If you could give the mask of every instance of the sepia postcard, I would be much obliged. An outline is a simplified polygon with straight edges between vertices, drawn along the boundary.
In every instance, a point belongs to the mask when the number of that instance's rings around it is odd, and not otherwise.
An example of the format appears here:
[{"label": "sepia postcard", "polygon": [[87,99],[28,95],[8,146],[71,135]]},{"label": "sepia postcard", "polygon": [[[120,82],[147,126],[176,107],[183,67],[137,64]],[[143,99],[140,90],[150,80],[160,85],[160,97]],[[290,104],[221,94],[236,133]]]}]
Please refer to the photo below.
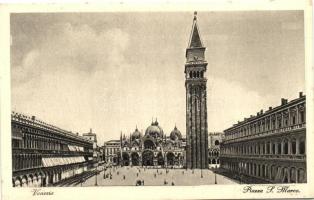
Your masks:
[{"label": "sepia postcard", "polygon": [[89,199],[93,198],[114,199],[241,199],[264,198],[314,198],[313,185],[313,148],[310,142],[313,138],[313,100],[312,35],[312,6],[309,1],[254,1],[250,3],[225,1],[180,4],[172,2],[151,4],[112,3],[102,4],[67,4],[0,5],[1,35],[0,48],[1,140],[1,199]]}]

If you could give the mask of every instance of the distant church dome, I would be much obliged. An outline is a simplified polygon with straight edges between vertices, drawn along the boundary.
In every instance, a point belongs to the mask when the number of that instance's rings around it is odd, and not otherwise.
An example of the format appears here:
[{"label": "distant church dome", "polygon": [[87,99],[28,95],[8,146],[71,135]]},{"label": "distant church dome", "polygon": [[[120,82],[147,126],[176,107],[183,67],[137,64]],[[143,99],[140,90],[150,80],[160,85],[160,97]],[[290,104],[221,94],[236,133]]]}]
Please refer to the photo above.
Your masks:
[{"label": "distant church dome", "polygon": [[157,118],[155,122],[151,122],[153,123],[147,128],[145,132],[145,136],[150,136],[155,138],[159,138],[163,136],[163,132],[162,128],[158,125]]},{"label": "distant church dome", "polygon": [[142,134],[141,136],[141,131],[140,133],[138,129],[137,126],[135,130],[132,134],[131,137],[132,141],[137,139],[141,138]]},{"label": "distant church dome", "polygon": [[178,140],[182,139],[182,137],[181,132],[177,129],[176,125],[174,129],[170,134],[170,139],[173,140]]}]

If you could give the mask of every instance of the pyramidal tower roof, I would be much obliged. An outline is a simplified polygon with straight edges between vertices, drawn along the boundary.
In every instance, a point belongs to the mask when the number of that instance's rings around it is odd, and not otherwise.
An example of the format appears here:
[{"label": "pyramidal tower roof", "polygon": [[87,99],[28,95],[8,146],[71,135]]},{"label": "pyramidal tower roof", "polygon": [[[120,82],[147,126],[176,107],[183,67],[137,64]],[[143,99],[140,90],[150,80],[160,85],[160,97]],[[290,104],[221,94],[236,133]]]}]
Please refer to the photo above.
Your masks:
[{"label": "pyramidal tower roof", "polygon": [[189,41],[188,48],[196,48],[203,47],[203,44],[201,40],[199,29],[197,23],[197,13],[195,10],[194,15],[194,17],[192,27],[192,29]]}]

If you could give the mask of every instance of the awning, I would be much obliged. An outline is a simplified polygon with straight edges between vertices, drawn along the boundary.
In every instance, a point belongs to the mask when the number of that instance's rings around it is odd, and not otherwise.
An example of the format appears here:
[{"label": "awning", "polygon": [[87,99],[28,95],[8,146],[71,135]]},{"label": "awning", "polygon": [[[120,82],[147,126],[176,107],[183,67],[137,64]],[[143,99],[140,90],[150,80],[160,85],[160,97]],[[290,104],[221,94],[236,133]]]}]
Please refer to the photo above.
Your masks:
[{"label": "awning", "polygon": [[77,163],[85,162],[85,160],[83,156],[78,156],[74,157],[54,157],[42,158],[42,163],[44,167],[49,167],[61,165],[65,165]]}]

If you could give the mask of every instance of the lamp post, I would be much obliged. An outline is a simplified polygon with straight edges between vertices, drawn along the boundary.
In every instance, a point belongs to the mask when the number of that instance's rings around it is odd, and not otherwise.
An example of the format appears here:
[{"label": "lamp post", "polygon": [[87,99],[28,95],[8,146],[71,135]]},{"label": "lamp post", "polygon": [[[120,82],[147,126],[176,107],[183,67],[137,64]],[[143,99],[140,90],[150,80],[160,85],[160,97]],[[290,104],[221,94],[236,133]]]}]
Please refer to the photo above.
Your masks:
[{"label": "lamp post", "polygon": [[215,180],[214,184],[217,184],[217,180],[216,173],[217,166],[215,166],[214,174],[215,176]]},{"label": "lamp post", "polygon": [[95,186],[98,186],[97,179],[98,171],[97,166],[98,168],[98,162],[96,165],[96,168],[95,172],[96,170],[95,182]]},{"label": "lamp post", "polygon": [[201,168],[201,178],[203,178],[202,167]]}]

